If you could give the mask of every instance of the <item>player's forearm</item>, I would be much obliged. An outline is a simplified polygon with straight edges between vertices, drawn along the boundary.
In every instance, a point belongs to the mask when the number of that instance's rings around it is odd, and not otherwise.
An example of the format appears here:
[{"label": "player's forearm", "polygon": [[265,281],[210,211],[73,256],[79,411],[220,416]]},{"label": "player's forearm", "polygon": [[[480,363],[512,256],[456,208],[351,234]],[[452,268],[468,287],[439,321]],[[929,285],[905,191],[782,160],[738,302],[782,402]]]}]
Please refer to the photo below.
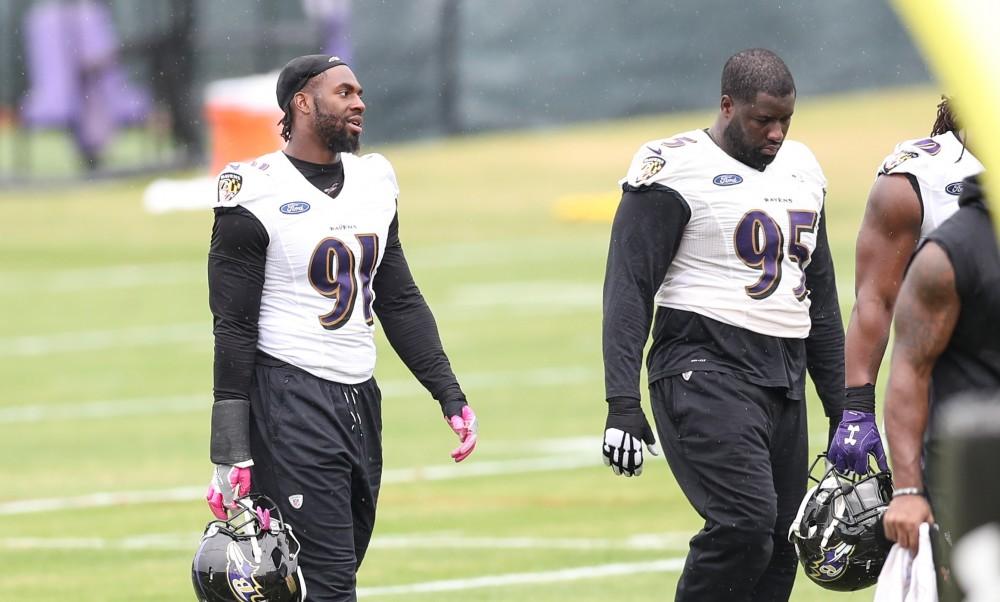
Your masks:
[{"label": "player's forearm", "polygon": [[374,281],[375,302],[373,307],[388,340],[397,354],[411,372],[436,400],[443,404],[450,401],[464,401],[465,397],[445,353],[434,316],[415,281],[398,238],[398,220],[394,219],[391,225],[386,249]]},{"label": "player's forearm", "polygon": [[465,400],[465,396],[460,387],[443,347],[434,317],[429,307],[420,297],[420,302],[402,310],[379,313],[379,319],[388,340],[399,357],[424,388],[440,403]]},{"label": "player's forearm", "polygon": [[643,303],[637,294],[627,295],[623,290],[610,294],[606,292],[605,297],[602,343],[605,377],[606,399],[617,397],[641,399],[639,388],[643,349],[647,340],[652,319],[652,303],[648,300]]},{"label": "player's forearm", "polygon": [[249,399],[249,391],[255,360],[259,333],[258,324],[263,278],[262,269],[210,255],[209,262],[209,302],[213,314],[214,356],[214,397],[216,401],[227,399]]},{"label": "player's forearm", "polygon": [[928,397],[929,375],[915,369],[902,361],[893,361],[884,405],[885,425],[893,471],[893,480],[896,487],[923,487],[921,467],[924,435],[927,427],[929,407]]},{"label": "player's forearm", "polygon": [[874,296],[859,291],[858,299],[852,312],[846,335],[845,362],[845,385],[849,387],[862,386],[866,384],[875,384],[887,346],[892,318],[894,299],[890,300],[882,297]]}]

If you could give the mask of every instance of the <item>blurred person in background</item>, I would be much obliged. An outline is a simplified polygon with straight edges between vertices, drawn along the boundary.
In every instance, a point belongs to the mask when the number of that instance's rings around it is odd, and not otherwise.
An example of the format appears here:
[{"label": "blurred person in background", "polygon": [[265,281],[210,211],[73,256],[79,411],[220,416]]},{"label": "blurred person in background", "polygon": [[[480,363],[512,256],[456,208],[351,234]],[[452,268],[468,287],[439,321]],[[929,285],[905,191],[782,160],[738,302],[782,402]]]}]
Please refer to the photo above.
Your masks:
[{"label": "blurred person in background", "polygon": [[33,5],[24,16],[25,48],[29,89],[22,103],[21,117],[26,126],[36,128],[67,128],[72,135],[85,167],[92,171],[100,166],[104,149],[120,126],[143,123],[149,115],[150,101],[145,91],[129,84],[121,59],[121,49],[112,13],[106,3],[98,0],[51,0]]},{"label": "blurred person in background", "polygon": [[197,165],[204,159],[204,147],[201,98],[195,87],[198,77],[198,61],[195,54],[196,44],[197,9],[194,0],[160,0],[142,5],[141,9],[120,10],[117,15],[125,40],[124,51],[130,55],[141,58],[156,102],[162,108],[178,159],[185,165]]},{"label": "blurred person in background", "polygon": [[958,210],[958,199],[966,177],[980,173],[984,167],[966,145],[966,134],[957,121],[950,100],[943,96],[929,137],[900,142],[882,164],[870,191],[862,224],[857,237],[855,282],[856,300],[847,329],[845,351],[845,412],[827,455],[840,472],[866,474],[870,455],[882,470],[887,468],[885,453],[875,419],[875,384],[887,345],[894,308],[906,267],[919,243]]},{"label": "blurred person in background", "polygon": [[391,164],[380,154],[357,155],[364,122],[363,90],[351,69],[336,56],[311,55],[294,58],[281,71],[276,89],[286,148],[248,163],[231,163],[221,173],[209,259],[209,301],[214,318],[215,370],[210,457],[215,466],[207,500],[214,514],[223,519],[234,495],[261,492],[274,500],[302,543],[299,560],[310,601],[356,601],[356,575],[372,535],[382,469],[381,394],[373,376],[375,365],[374,319],[377,315],[389,341],[406,365],[440,404],[444,417],[461,441],[451,455],[457,463],[473,452],[477,441],[476,419],[445,355],[432,314],[413,279],[400,243],[397,210],[398,185]]},{"label": "blurred person in background", "polygon": [[[928,477],[942,461],[942,447],[936,436],[936,418],[949,401],[968,393],[994,397],[1000,392],[1000,338],[997,334],[1000,321],[1000,255],[986,200],[977,177],[965,178],[957,212],[925,236],[906,273],[896,302],[895,333],[885,404],[885,428],[890,448],[894,485],[893,498],[883,518],[886,537],[915,553],[918,548],[918,529],[921,523],[936,523],[934,508],[952,508],[955,500],[951,492]],[[945,600],[958,600],[952,580],[948,578],[949,546],[939,545],[934,551],[940,593]],[[942,526],[946,541],[950,541],[948,524]]]},{"label": "blurred person in background", "polygon": [[796,573],[797,557],[786,535],[806,491],[808,454],[805,381],[808,367],[832,426],[839,424],[843,384],[843,330],[824,211],[826,180],[812,152],[802,143],[786,140],[796,100],[795,80],[781,58],[766,49],[749,49],[730,57],[722,72],[720,110],[713,126],[641,145],[622,184],[623,194],[613,222],[604,288],[603,348],[608,409],[603,448],[605,461],[617,475],[639,475],[643,465],[642,441],[652,446],[656,441],[641,407],[639,385],[643,349],[655,314],[652,343],[647,359],[651,405],[664,453],[681,489],[706,524],[693,538],[675,596],[678,601],[788,601]]},{"label": "blurred person in background", "polygon": [[303,12],[308,18],[319,22],[321,30],[322,53],[337,56],[347,63],[351,63],[353,59],[350,28],[351,22],[351,0],[302,0]]}]

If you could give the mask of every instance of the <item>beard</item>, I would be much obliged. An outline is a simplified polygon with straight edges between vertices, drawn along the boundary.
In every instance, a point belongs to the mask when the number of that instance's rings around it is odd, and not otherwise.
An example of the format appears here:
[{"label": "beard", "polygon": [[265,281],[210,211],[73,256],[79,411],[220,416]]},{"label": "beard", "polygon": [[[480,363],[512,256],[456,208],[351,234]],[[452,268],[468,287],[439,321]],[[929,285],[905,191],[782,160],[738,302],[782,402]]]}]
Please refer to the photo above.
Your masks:
[{"label": "beard", "polygon": [[731,151],[734,158],[743,163],[762,172],[776,157],[776,155],[766,155],[747,141],[747,136],[735,119],[728,124],[723,133],[724,139],[727,146]]},{"label": "beard", "polygon": [[348,129],[346,120],[342,117],[326,111],[318,97],[314,97],[315,108],[314,127],[316,135],[320,140],[330,151],[338,153],[343,152],[356,153],[360,146],[360,137],[351,133]]}]

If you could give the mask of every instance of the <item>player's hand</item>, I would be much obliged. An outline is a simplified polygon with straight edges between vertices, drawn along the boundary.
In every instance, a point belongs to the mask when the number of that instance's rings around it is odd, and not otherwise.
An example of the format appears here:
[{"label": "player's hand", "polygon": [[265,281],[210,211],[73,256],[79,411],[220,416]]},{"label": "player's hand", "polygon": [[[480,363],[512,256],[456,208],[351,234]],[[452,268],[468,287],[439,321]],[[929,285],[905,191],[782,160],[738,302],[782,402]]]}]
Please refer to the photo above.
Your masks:
[{"label": "player's hand", "polygon": [[932,525],[935,521],[927,499],[921,495],[903,495],[894,497],[891,501],[883,517],[883,522],[886,538],[896,542],[916,555],[919,545],[919,524],[926,522]]},{"label": "player's hand", "polygon": [[876,422],[874,413],[844,410],[840,423],[830,443],[827,457],[838,472],[849,475],[854,474],[863,475],[869,473],[869,456],[873,456],[880,470],[888,471],[886,456]]},{"label": "player's hand", "polygon": [[221,520],[228,520],[227,509],[235,507],[234,499],[248,494],[251,487],[251,461],[247,463],[242,463],[238,466],[223,464],[214,464],[210,485],[205,497],[214,516]]},{"label": "player's hand", "polygon": [[450,454],[455,462],[460,462],[469,456],[475,449],[478,439],[478,423],[476,415],[470,406],[463,402],[461,404],[449,402],[444,405],[443,409],[446,421],[459,438],[460,444]]},{"label": "player's hand", "polygon": [[645,442],[649,453],[655,456],[659,454],[652,430],[638,400],[627,398],[614,398],[608,401],[608,413],[602,450],[605,465],[610,466],[615,474],[628,477],[641,475],[643,464],[642,442]]}]

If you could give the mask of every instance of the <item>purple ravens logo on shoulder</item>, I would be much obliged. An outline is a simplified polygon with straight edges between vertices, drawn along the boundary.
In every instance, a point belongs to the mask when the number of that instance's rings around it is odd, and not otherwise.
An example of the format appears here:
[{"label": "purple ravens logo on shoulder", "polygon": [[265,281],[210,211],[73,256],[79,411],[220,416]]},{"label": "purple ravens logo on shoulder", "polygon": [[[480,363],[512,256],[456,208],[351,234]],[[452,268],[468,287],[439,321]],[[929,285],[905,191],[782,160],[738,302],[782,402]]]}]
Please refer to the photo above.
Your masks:
[{"label": "purple ravens logo on shoulder", "polygon": [[918,153],[911,151],[901,151],[886,161],[882,169],[883,173],[887,173],[894,169],[907,160],[917,157]]},{"label": "purple ravens logo on shoulder", "polygon": [[242,187],[242,176],[239,174],[228,172],[220,174],[218,181],[218,203],[227,202],[231,200],[238,194]]},{"label": "purple ravens logo on shoulder", "polygon": [[665,164],[665,160],[661,157],[657,156],[650,156],[643,159],[638,177],[635,182],[640,183],[650,179],[660,171],[661,171]]}]

